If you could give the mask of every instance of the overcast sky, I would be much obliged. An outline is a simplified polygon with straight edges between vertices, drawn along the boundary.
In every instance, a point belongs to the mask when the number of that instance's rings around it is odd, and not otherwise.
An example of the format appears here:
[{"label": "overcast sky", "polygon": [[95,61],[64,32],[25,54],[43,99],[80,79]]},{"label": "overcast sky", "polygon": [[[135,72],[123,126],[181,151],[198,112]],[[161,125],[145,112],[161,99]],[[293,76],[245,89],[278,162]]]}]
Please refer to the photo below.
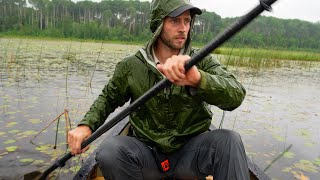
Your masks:
[{"label": "overcast sky", "polygon": [[[313,22],[320,22],[320,0],[279,0],[272,6],[274,11],[270,12],[264,12],[263,15],[268,16],[273,16],[278,18],[287,19],[299,19],[308,21]],[[234,17],[243,15],[254,7],[259,3],[259,0],[190,0],[194,5],[202,9],[206,9],[206,10],[215,12],[222,17]],[[90,0],[93,1],[99,2],[102,0]],[[81,0],[71,0],[75,2],[78,1],[83,1]]]}]

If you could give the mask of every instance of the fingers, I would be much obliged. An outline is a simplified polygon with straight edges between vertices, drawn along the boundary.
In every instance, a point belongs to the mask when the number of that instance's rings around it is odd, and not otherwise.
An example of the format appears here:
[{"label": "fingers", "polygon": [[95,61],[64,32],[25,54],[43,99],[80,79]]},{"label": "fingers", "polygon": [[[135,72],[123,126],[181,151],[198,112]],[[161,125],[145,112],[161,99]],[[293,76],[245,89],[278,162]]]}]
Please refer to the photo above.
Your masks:
[{"label": "fingers", "polygon": [[81,153],[81,141],[80,144],[78,139],[82,138],[80,137],[78,137],[77,132],[74,131],[74,130],[70,130],[72,131],[69,131],[68,136],[68,142],[70,149],[72,155],[75,155]]},{"label": "fingers", "polygon": [[68,132],[68,142],[70,149],[71,154],[74,155],[82,153],[86,151],[89,147],[90,146],[88,146],[83,149],[81,149],[81,144],[83,141],[85,139],[91,135],[92,133],[90,128],[86,126],[78,126],[78,127]]},{"label": "fingers", "polygon": [[160,72],[166,76],[169,81],[174,82],[178,81],[184,78],[184,74],[182,73],[181,72],[178,68],[178,67],[170,63],[166,64],[158,64],[157,67]]},{"label": "fingers", "polygon": [[74,138],[73,145],[73,150],[75,153],[76,154],[80,154],[81,152],[81,143],[83,140],[81,136]]},{"label": "fingers", "polygon": [[81,150],[81,153],[83,153],[87,151],[90,147],[89,145],[87,146]]},{"label": "fingers", "polygon": [[167,77],[169,81],[173,82],[173,83],[181,81],[185,78],[185,71],[184,66],[187,60],[191,59],[190,58],[189,56],[172,56],[171,58],[167,59],[165,63],[163,64],[158,64],[157,67],[161,73],[162,73]]}]

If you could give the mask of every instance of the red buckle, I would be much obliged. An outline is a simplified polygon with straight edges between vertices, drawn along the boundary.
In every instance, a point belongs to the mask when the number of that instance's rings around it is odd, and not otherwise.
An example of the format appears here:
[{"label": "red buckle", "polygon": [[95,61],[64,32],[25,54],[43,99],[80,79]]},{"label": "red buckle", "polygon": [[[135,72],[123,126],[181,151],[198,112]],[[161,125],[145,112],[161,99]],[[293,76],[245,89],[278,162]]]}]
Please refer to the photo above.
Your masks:
[{"label": "red buckle", "polygon": [[168,171],[170,168],[169,160],[167,159],[161,162],[161,164],[162,168],[164,172]]}]

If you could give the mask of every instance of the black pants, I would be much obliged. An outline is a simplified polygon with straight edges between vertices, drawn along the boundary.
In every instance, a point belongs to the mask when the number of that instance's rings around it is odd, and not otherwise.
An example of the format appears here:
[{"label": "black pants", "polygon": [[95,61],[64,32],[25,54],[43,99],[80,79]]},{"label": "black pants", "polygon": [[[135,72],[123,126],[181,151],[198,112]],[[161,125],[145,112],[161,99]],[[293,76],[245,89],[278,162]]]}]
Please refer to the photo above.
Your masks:
[{"label": "black pants", "polygon": [[112,180],[137,179],[135,180],[150,179],[160,179],[168,177],[178,179],[204,179],[208,175],[213,175],[215,180],[249,180],[249,174],[245,152],[240,135],[234,131],[219,129],[201,134],[193,138],[178,151],[168,156],[171,168],[165,174],[160,170],[153,155],[152,149],[142,142],[133,137],[123,136],[119,136],[108,138],[103,142],[98,151],[96,157],[98,164],[101,169],[105,179]]}]

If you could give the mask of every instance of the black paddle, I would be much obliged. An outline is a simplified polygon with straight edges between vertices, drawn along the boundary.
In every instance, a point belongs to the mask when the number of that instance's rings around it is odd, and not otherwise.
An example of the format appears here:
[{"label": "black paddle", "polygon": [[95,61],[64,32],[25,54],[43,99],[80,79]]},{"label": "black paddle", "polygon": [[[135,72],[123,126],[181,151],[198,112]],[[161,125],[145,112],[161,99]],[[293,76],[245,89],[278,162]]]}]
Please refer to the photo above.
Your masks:
[{"label": "black paddle", "polygon": [[[276,0],[260,0],[260,4],[253,9],[245,15],[241,17],[228,28],[209,43],[202,49],[192,56],[191,60],[186,63],[185,66],[186,71],[199,62],[210,53],[229,39],[238,32],[250,22],[254,19],[262,12],[265,10],[271,10],[271,6]],[[164,79],[159,82],[121,112],[109,121],[102,126],[96,131],[87,139],[82,142],[81,149],[87,146],[123,119],[130,114],[135,111],[148,100],[151,98],[163,89],[171,85],[171,83],[168,79]],[[44,180],[54,170],[59,167],[63,167],[66,161],[70,159],[73,155],[72,156],[70,152],[65,155],[59,159],[50,167],[43,173],[39,179]]]}]

